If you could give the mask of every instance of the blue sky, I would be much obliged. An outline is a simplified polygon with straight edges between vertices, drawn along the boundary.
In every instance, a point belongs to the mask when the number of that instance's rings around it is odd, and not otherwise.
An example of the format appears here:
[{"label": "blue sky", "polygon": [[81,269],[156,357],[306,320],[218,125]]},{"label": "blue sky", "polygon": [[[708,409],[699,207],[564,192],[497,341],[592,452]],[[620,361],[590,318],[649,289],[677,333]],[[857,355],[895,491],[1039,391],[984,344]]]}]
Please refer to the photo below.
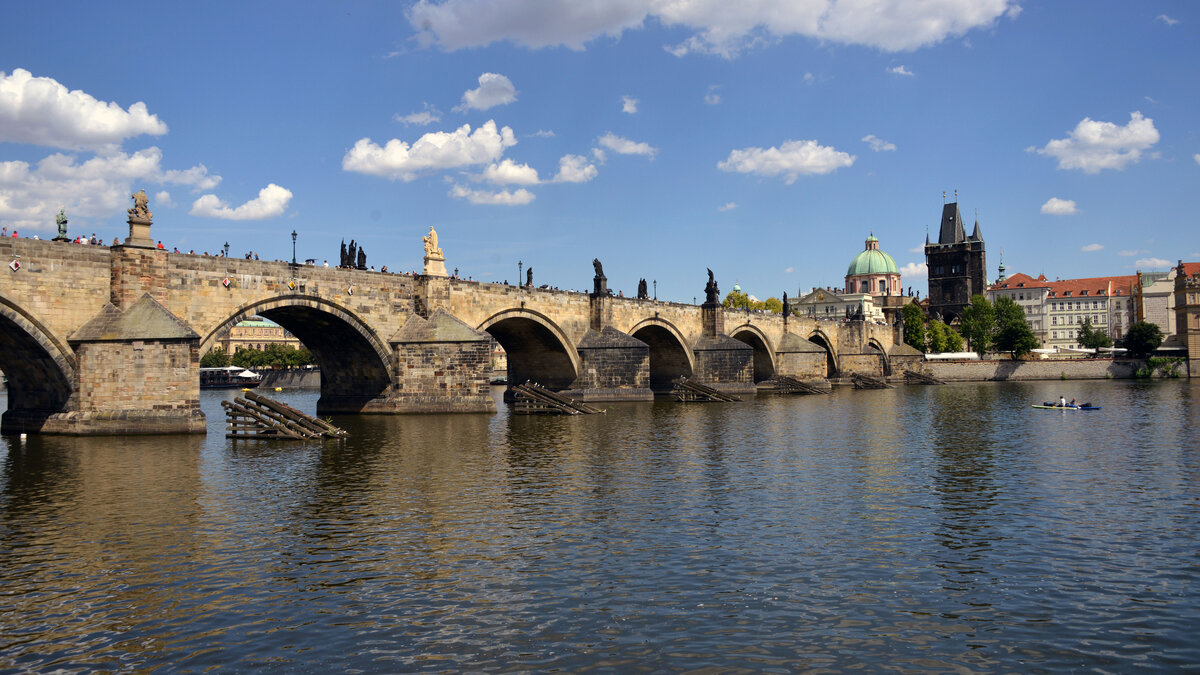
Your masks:
[{"label": "blue sky", "polygon": [[232,253],[290,260],[292,230],[298,231],[298,257],[336,260],[340,239],[360,241],[371,264],[399,271],[421,269],[422,234],[436,226],[449,268],[476,279],[516,281],[518,261],[535,269],[535,283],[588,290],[593,256],[602,259],[611,287],[633,293],[639,277],[658,282],[658,297],[689,302],[702,293],[709,266],[726,292],[736,283],[759,297],[841,283],[847,266],[872,231],[905,272],[904,285],[925,291],[922,246],[927,230],[936,235],[944,191],[982,225],[993,280],[1002,250],[1008,270],[1065,278],[1125,274],[1200,258],[1196,195],[1200,190],[1200,5],[1192,2],[1017,2],[1013,0],[757,0],[615,0],[600,4],[530,0],[433,0],[422,2],[283,3],[13,3],[0,26],[0,223],[25,235],[53,235],[56,209],[66,207],[72,233],[125,237],[130,192],[145,188],[154,214],[153,234],[169,247],[215,252],[228,240]]}]

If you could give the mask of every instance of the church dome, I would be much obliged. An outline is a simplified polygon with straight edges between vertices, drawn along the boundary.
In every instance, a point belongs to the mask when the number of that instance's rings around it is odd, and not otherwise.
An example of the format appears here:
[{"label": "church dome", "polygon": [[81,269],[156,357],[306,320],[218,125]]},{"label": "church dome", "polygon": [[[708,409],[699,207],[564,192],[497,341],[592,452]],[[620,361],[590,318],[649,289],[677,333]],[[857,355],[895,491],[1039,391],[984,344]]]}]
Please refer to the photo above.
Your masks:
[{"label": "church dome", "polygon": [[866,239],[866,249],[858,254],[849,265],[847,276],[851,276],[875,274],[899,274],[898,268],[893,258],[886,253],[878,249],[878,239],[872,235]]}]

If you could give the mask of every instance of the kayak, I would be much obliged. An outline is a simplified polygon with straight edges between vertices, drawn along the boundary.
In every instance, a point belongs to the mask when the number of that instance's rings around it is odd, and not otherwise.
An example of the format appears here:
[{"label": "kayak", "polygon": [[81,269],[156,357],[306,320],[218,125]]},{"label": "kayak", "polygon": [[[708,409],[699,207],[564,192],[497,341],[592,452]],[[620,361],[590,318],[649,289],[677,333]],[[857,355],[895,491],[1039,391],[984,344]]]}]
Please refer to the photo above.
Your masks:
[{"label": "kayak", "polygon": [[1051,402],[1046,402],[1040,405],[1034,404],[1030,407],[1037,409],[1067,410],[1080,411],[1089,411],[1100,410],[1101,406],[1093,406],[1089,404],[1079,405],[1072,406],[1072,405],[1061,406]]}]

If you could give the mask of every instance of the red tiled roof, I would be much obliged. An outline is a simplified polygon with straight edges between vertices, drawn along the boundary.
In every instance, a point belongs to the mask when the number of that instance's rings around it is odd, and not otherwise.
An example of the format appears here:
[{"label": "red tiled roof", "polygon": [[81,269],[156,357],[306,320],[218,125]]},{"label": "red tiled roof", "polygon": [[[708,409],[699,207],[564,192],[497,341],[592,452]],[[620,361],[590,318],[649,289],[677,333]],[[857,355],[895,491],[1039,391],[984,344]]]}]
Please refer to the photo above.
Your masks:
[{"label": "red tiled roof", "polygon": [[1073,298],[1086,297],[1105,297],[1114,296],[1129,297],[1137,283],[1137,275],[1117,276],[1061,280],[1048,283],[1051,297],[1060,298],[1069,297]]},{"label": "red tiled roof", "polygon": [[1007,277],[1004,281],[998,281],[990,286],[988,290],[1027,288],[1045,288],[1050,285],[1045,279],[1044,275],[1040,275],[1037,279],[1022,273],[1017,273]]}]

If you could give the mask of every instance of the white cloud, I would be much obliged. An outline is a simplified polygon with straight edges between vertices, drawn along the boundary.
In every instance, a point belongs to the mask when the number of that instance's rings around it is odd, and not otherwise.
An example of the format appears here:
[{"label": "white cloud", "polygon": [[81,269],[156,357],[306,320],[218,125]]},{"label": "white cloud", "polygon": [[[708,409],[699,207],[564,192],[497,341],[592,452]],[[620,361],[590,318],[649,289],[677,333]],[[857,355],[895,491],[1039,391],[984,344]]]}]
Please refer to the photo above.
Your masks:
[{"label": "white cloud", "polygon": [[806,72],[802,79],[805,85],[812,85],[816,79],[814,75],[810,72]]},{"label": "white cloud", "polygon": [[638,112],[638,106],[639,100],[627,95],[622,97],[622,113],[635,114]]},{"label": "white cloud", "polygon": [[928,274],[927,264],[923,262],[919,263],[913,263],[911,262],[904,265],[900,268],[901,278],[909,281],[927,278]]},{"label": "white cloud", "polygon": [[1065,200],[1055,197],[1050,199],[1041,206],[1041,213],[1052,215],[1072,215],[1077,213],[1076,202],[1072,200]]},{"label": "white cloud", "polygon": [[1094,243],[1083,246],[1080,251],[1087,252],[1094,252],[1102,250],[1105,247],[1102,245],[1097,243]]},{"label": "white cloud", "polygon": [[432,123],[441,121],[441,112],[427,103],[424,103],[424,109],[421,111],[402,116],[398,114],[394,116],[394,120],[410,125],[426,126]]},{"label": "white cloud", "polygon": [[710,85],[704,97],[704,102],[709,105],[717,105],[722,102],[722,98],[718,91],[721,88],[720,85]]},{"label": "white cloud", "polygon": [[1196,164],[1200,164],[1200,153],[1198,153],[1193,155],[1193,159],[1198,163]]},{"label": "white cloud", "polygon": [[548,138],[555,137],[555,133],[551,130],[539,130],[530,134],[535,137]]},{"label": "white cloud", "polygon": [[721,212],[726,212],[731,211],[737,208],[739,206],[734,202],[728,202],[724,204],[717,207],[717,210]]},{"label": "white cloud", "polygon": [[1155,19],[1161,21],[1169,26],[1177,25],[1180,21],[1169,16],[1164,14],[1160,14]]},{"label": "white cloud", "polygon": [[599,145],[618,154],[628,154],[648,156],[653,160],[658,150],[643,142],[637,142],[617,136],[611,132],[607,133],[598,140]]},{"label": "white cloud", "polygon": [[194,216],[234,220],[263,220],[281,215],[286,209],[293,193],[289,190],[272,183],[260,191],[258,197],[235,208],[229,208],[227,204],[212,194],[203,195],[194,202],[189,214]]},{"label": "white cloud", "polygon": [[455,107],[454,111],[464,111],[469,109],[484,110],[516,101],[517,92],[511,81],[506,76],[495,73],[483,73],[478,77],[479,87],[465,92],[462,96],[461,104]]},{"label": "white cloud", "polygon": [[491,164],[484,169],[481,178],[493,184],[502,185],[512,184],[521,185],[535,185],[540,182],[537,171],[527,164],[518,164],[510,159],[505,159],[497,164]]},{"label": "white cloud", "polygon": [[172,184],[188,186],[197,189],[212,189],[220,183],[222,177],[209,174],[203,164],[184,170],[164,170],[161,165],[162,154],[158,147],[150,147],[131,154],[110,151],[78,164],[76,156],[56,153],[39,161],[35,168],[23,161],[0,161],[0,218],[10,226],[23,229],[51,231],[54,227],[54,215],[59,207],[64,207],[74,223],[79,219],[120,217],[131,204],[129,194],[149,184]]},{"label": "white cloud", "polygon": [[794,272],[794,267],[790,266],[786,268],[785,267],[784,273],[786,274],[790,274]]},{"label": "white cloud", "polygon": [[154,202],[168,208],[172,208],[176,205],[168,191],[163,190],[158,192],[154,196]]},{"label": "white cloud", "polygon": [[913,72],[908,70],[905,65],[899,65],[899,66],[888,68],[887,72],[898,75],[907,76],[916,76]]},{"label": "white cloud", "polygon": [[496,192],[490,192],[470,189],[456,184],[452,188],[448,195],[461,199],[467,199],[471,204],[486,205],[497,205],[514,206],[527,204],[535,200],[535,195],[524,188],[511,192],[507,190]]},{"label": "white cloud", "polygon": [[1130,249],[1128,250],[1123,250],[1118,252],[1118,255],[1122,256],[1129,257],[1135,256],[1141,254],[1149,254],[1149,251],[1134,249]]},{"label": "white cloud", "polygon": [[1150,258],[1143,258],[1135,261],[1135,267],[1142,269],[1155,269],[1168,268],[1173,266],[1173,262],[1166,260],[1152,257]]},{"label": "white cloud", "polygon": [[591,152],[595,160],[600,164],[604,164],[607,160],[607,156],[605,152],[599,148],[592,148]]},{"label": "white cloud", "polygon": [[589,163],[585,156],[569,154],[560,158],[558,175],[554,178],[554,182],[565,183],[582,183],[590,181],[599,173],[595,165]]},{"label": "white cloud", "polygon": [[787,36],[803,36],[829,42],[864,45],[890,51],[911,50],[962,35],[973,29],[990,27],[1004,14],[1014,18],[1021,10],[1016,0],[943,0],[917,3],[904,0],[798,0],[733,3],[716,0],[609,0],[605,2],[546,2],[542,0],[420,0],[406,13],[422,44],[453,50],[507,40],[531,48],[562,46],[581,51],[589,41],[602,36],[617,37],[627,30],[638,30],[651,18],[666,26],[681,26],[694,34],[668,50],[680,56],[690,53],[709,53],[731,58],[747,47],[775,42]]},{"label": "white cloud", "polygon": [[821,146],[814,140],[794,141],[788,140],[779,147],[763,148],[752,147],[732,151],[727,159],[718,163],[718,168],[727,171],[756,174],[770,177],[784,175],[787,184],[791,184],[801,175],[828,174],[839,168],[851,166],[857,157],[827,146]]},{"label": "white cloud", "polygon": [[0,142],[27,143],[65,149],[99,149],[120,144],[124,139],[144,134],[159,135],[167,133],[167,125],[150,113],[143,102],[134,103],[126,110],[116,103],[100,101],[80,90],[70,91],[54,79],[34,76],[27,70],[17,68],[9,76],[0,70]]},{"label": "white cloud", "polygon": [[924,253],[924,246],[920,245],[906,250],[911,253]]},{"label": "white cloud", "polygon": [[887,151],[896,151],[897,148],[895,144],[881,139],[872,134],[866,135],[861,140],[869,144],[872,150],[876,152]]},{"label": "white cloud", "polygon": [[1052,140],[1042,149],[1029,148],[1029,150],[1058,159],[1058,169],[1080,169],[1089,174],[1095,174],[1105,169],[1123,170],[1127,164],[1140,162],[1142,153],[1159,141],[1159,134],[1151,120],[1135,110],[1126,126],[1121,126],[1108,122],[1098,122],[1085,117],[1066,138]]},{"label": "white cloud", "polygon": [[383,148],[367,138],[360,139],[343,157],[343,170],[411,181],[424,172],[488,163],[498,160],[505,149],[517,143],[511,128],[506,126],[499,129],[492,119],[472,132],[470,126],[465,124],[453,132],[433,132],[425,134],[410,146],[399,139],[389,140]]}]

